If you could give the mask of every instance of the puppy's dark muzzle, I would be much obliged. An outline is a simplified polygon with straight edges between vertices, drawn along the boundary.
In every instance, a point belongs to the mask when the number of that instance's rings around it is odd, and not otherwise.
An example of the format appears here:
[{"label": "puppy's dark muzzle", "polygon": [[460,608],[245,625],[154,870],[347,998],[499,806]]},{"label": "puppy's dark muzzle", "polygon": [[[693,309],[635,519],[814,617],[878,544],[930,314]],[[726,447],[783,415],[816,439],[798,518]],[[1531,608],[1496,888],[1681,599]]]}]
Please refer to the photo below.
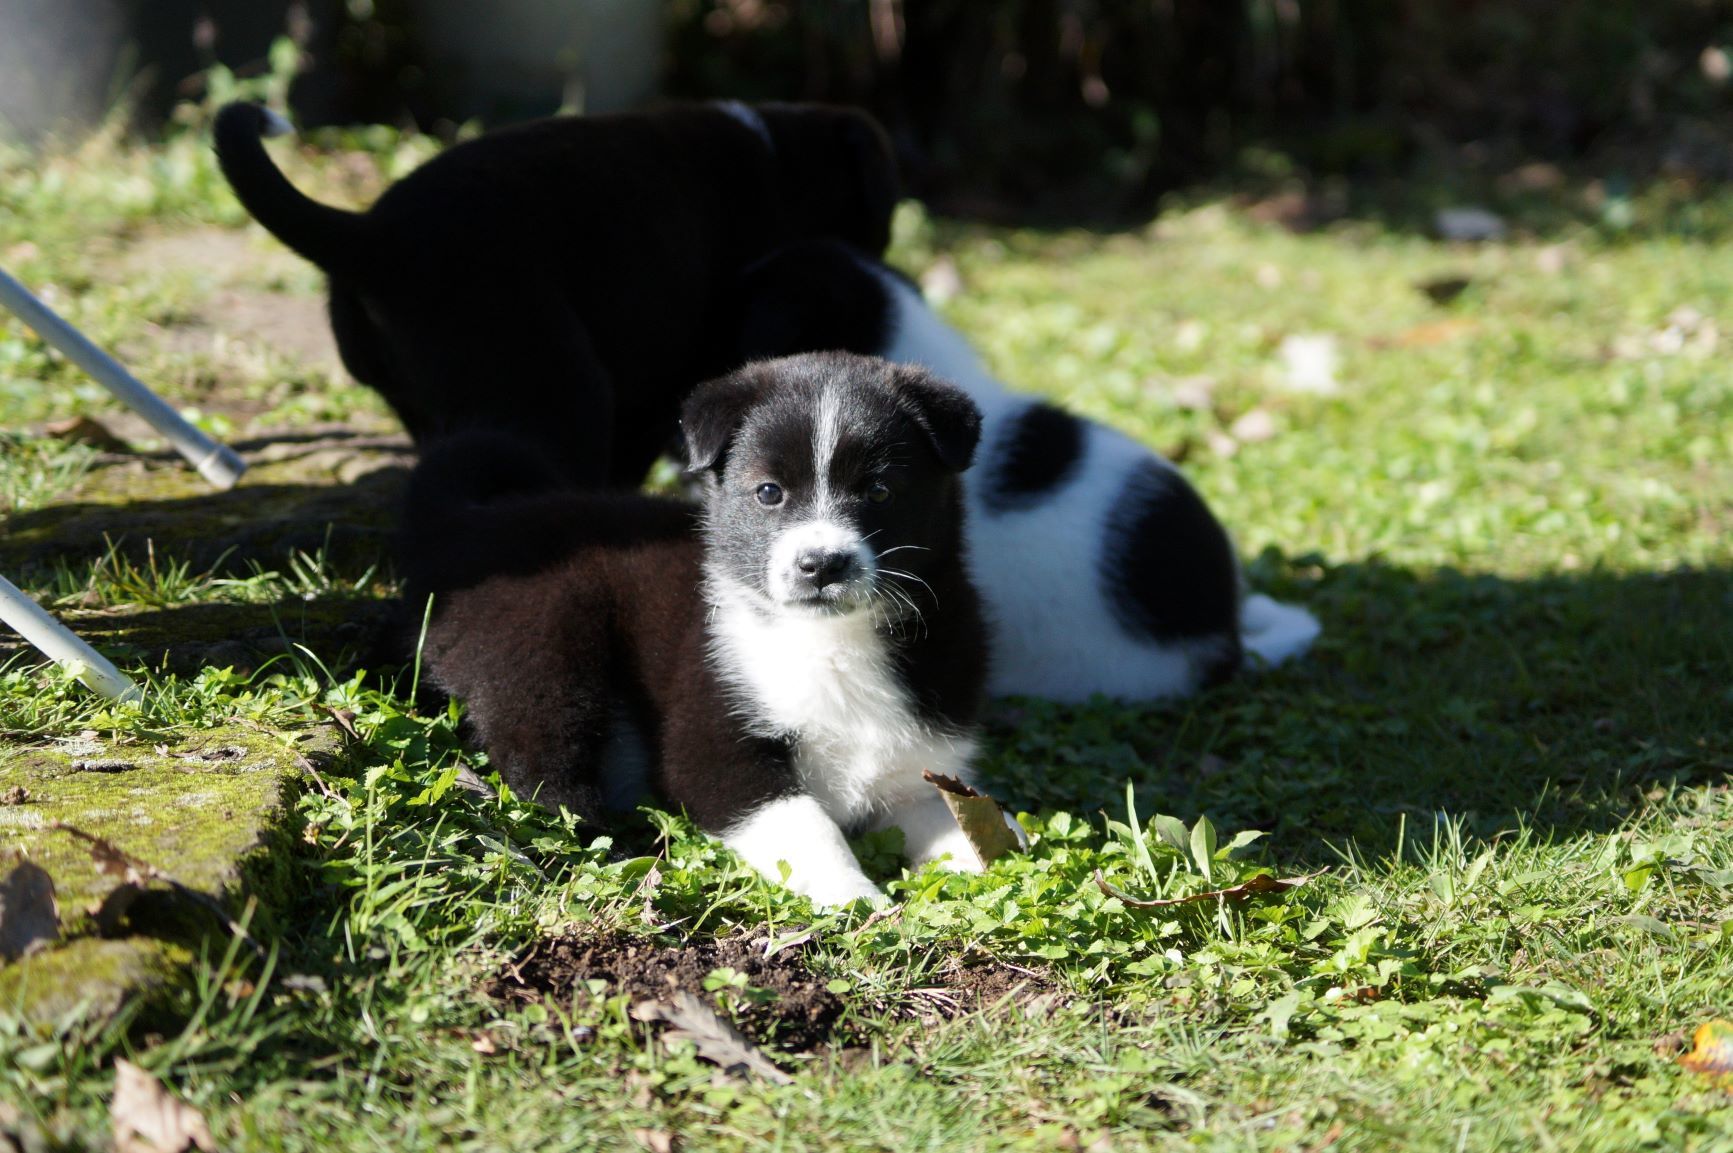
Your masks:
[{"label": "puppy's dark muzzle", "polygon": [[797,555],[795,566],[799,575],[797,583],[819,593],[828,586],[848,581],[858,573],[858,563],[854,553],[847,551],[832,551],[810,550]]}]

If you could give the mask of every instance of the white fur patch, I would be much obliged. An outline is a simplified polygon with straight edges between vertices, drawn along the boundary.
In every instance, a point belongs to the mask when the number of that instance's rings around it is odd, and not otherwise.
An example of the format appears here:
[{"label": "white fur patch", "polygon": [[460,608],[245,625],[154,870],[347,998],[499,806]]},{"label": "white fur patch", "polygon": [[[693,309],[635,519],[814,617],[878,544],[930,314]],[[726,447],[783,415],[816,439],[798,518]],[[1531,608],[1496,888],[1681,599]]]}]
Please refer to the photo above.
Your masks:
[{"label": "white fur patch", "polygon": [[1247,651],[1254,653],[1266,663],[1274,666],[1305,653],[1321,633],[1321,625],[1311,613],[1301,607],[1282,603],[1260,593],[1245,599],[1242,610],[1242,639]]},{"label": "white fur patch", "polygon": [[777,800],[754,811],[723,834],[721,840],[772,882],[782,880],[781,864],[788,865],[787,887],[812,899],[816,905],[827,907],[841,906],[859,898],[880,899],[883,894],[864,874],[836,823],[811,796],[798,796]]},{"label": "white fur patch", "polygon": [[[1138,442],[1106,426],[1086,421],[1081,460],[1065,482],[1029,507],[990,510],[965,473],[971,575],[985,602],[993,637],[993,670],[988,689],[996,695],[1023,694],[1077,702],[1097,693],[1127,699],[1151,699],[1185,694],[1196,690],[1198,668],[1221,642],[1164,644],[1125,633],[1097,578],[1099,560],[1107,546],[1108,520],[1131,475],[1152,460],[1172,467]],[[984,413],[979,461],[993,459],[995,448],[1033,401],[1011,392],[991,375],[965,339],[941,319],[907,283],[870,264],[892,300],[894,336],[883,355],[891,361],[924,365],[966,392]],[[1304,610],[1259,597],[1246,605],[1245,645],[1272,663],[1302,653],[1317,635],[1316,622]],[[1263,625],[1279,616],[1279,629]]]},{"label": "white fur patch", "polygon": [[876,556],[853,528],[827,520],[811,520],[791,526],[777,535],[768,551],[767,568],[767,586],[773,599],[787,602],[796,594],[791,584],[800,555],[807,552],[853,552],[857,566],[857,575],[846,583],[849,600],[860,599],[875,576],[877,567]]},{"label": "white fur patch", "polygon": [[717,669],[739,701],[739,714],[756,720],[758,735],[795,738],[795,767],[808,791],[837,825],[856,830],[933,792],[921,776],[923,769],[970,779],[974,739],[938,729],[921,720],[893,666],[887,640],[875,630],[875,614],[865,609],[844,615],[765,612],[746,593],[713,581],[712,645]]}]

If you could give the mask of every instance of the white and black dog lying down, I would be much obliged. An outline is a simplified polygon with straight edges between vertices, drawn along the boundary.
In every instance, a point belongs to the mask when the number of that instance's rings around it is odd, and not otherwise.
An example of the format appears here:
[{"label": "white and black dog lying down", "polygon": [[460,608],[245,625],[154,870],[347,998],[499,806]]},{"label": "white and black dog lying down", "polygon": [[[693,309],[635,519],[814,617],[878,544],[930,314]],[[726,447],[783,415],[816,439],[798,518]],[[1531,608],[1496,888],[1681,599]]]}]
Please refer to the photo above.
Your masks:
[{"label": "white and black dog lying down", "polygon": [[1249,653],[1272,665],[1305,652],[1319,633],[1318,623],[1306,610],[1245,592],[1232,540],[1195,491],[1168,462],[1124,435],[1008,389],[992,377],[963,337],[936,315],[908,280],[843,244],[819,240],[796,243],[747,270],[737,295],[741,359],[836,348],[926,367],[964,390],[983,412],[983,432],[976,462],[966,477],[970,569],[986,609],[992,644],[991,692],[1078,702],[1097,693],[1126,700],[1182,696],[1237,672]]},{"label": "white and black dog lying down", "polygon": [[500,428],[543,448],[556,466],[580,483],[635,487],[676,437],[679,405],[693,384],[733,369],[731,334],[717,327],[739,270],[783,243],[802,237],[834,237],[875,255],[886,248],[898,184],[888,140],[868,114],[850,108],[729,104],[671,105],[655,112],[553,118],[498,130],[451,147],[394,184],[364,213],[316,203],[289,184],[264,150],[260,134],[288,128],[257,105],[233,104],[219,112],[213,133],[221,168],[242,204],[273,235],[328,274],[330,320],[344,364],[355,378],[381,392],[418,443],[473,428]]},{"label": "white and black dog lying down", "polygon": [[850,852],[844,831],[900,826],[913,863],[944,858],[961,870],[980,866],[923,769],[968,778],[987,673],[987,637],[965,562],[962,470],[969,465],[981,428],[975,404],[922,370],[835,352],[753,364],[695,390],[681,414],[690,468],[702,477],[702,506],[638,495],[575,491],[515,439],[493,433],[464,434],[431,448],[411,479],[402,557],[411,607],[433,596],[423,661],[438,687],[467,702],[469,721],[502,777],[519,793],[591,818],[634,801],[645,783],[774,881],[786,861],[789,886],[826,906],[879,895]]}]

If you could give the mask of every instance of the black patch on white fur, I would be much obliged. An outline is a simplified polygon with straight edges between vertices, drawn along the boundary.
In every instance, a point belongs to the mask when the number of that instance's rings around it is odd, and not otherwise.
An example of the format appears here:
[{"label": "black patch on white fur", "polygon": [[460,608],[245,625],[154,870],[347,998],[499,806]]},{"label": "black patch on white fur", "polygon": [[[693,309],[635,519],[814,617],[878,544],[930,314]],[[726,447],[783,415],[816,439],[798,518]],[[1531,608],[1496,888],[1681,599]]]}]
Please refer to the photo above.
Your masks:
[{"label": "black patch on white fur", "polygon": [[1231,540],[1193,488],[1179,474],[1152,461],[1139,466],[1130,476],[1111,513],[1099,575],[1122,628],[1162,643],[1217,638],[1236,647],[1232,655],[1237,665],[1238,603],[1237,571]]},{"label": "black patch on white fur", "polygon": [[1026,508],[1040,502],[1072,478],[1082,460],[1086,428],[1082,420],[1046,403],[1031,404],[1016,419],[995,456],[989,472],[976,481],[984,507],[996,512]]}]

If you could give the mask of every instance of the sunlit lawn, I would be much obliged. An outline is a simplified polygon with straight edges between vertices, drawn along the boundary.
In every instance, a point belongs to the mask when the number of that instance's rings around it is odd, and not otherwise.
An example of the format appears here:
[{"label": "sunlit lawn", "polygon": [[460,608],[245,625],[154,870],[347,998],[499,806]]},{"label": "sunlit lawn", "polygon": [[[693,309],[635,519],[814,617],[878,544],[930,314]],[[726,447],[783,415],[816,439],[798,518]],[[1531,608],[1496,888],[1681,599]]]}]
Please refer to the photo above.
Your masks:
[{"label": "sunlit lawn", "polygon": [[[915,275],[951,261],[961,289],[944,307],[1002,375],[1176,455],[1238,539],[1253,584],[1313,608],[1325,638],[1309,659],[1175,705],[1062,708],[1027,700],[997,708],[984,776],[1023,816],[1034,846],[977,878],[902,873],[886,841],[860,846],[897,897],[894,917],[817,917],[666,815],[597,838],[535,808],[455,787],[462,751],[451,712],[426,717],[317,647],[248,676],[132,668],[155,688],[144,712],[108,712],[61,677],[20,661],[0,673],[0,725],[16,743],[95,729],[154,735],[234,717],[291,727],[346,709],[361,739],[349,770],[308,786],[298,806],[294,892],[276,912],[272,972],[212,962],[172,1006],[182,1022],[28,1027],[0,1015],[0,1091],[55,1142],[102,1144],[115,1055],[142,1063],[209,1116],[225,1148],[653,1148],[662,1132],[695,1149],[1584,1148],[1727,1148],[1733,1127],[1724,1090],[1676,1065],[1683,1035],[1733,1008],[1733,373],[1733,249],[1652,226],[1626,237],[1577,224],[1476,248],[1354,220],[1297,236],[1223,202],[1201,200],[1124,235],[1022,233],[900,217],[897,260]],[[383,408],[328,365],[180,339],[192,320],[222,326],[221,287],[283,297],[316,322],[317,276],[249,231],[241,271],[126,256],[165,235],[244,225],[202,143],[184,138],[156,150],[0,161],[0,262],[230,437],[344,418],[379,429]],[[659,1041],[603,983],[524,1004],[485,992],[508,959],[575,922],[621,929],[671,947],[744,932],[786,944],[838,1004],[827,1037],[792,1049],[756,1032],[794,1081],[785,1087],[721,1076],[686,1043]],[[389,586],[364,557],[309,573],[305,556],[210,573],[161,554],[154,573],[81,554],[12,574],[63,610],[375,595]],[[0,321],[0,426],[110,410],[106,399],[16,323]],[[28,437],[7,440],[0,481],[15,520],[73,498],[100,473],[86,451]],[[363,199],[427,147],[381,134],[362,160],[306,153],[293,174],[334,199]],[[1281,894],[1135,910],[1096,886],[1095,874],[1142,899],[1206,893],[1266,872],[1313,880]],[[752,976],[726,968],[704,983],[726,1014],[757,1004]],[[1292,388],[1293,356],[1334,376],[1327,394]],[[982,1004],[965,971],[1004,978]]]}]

